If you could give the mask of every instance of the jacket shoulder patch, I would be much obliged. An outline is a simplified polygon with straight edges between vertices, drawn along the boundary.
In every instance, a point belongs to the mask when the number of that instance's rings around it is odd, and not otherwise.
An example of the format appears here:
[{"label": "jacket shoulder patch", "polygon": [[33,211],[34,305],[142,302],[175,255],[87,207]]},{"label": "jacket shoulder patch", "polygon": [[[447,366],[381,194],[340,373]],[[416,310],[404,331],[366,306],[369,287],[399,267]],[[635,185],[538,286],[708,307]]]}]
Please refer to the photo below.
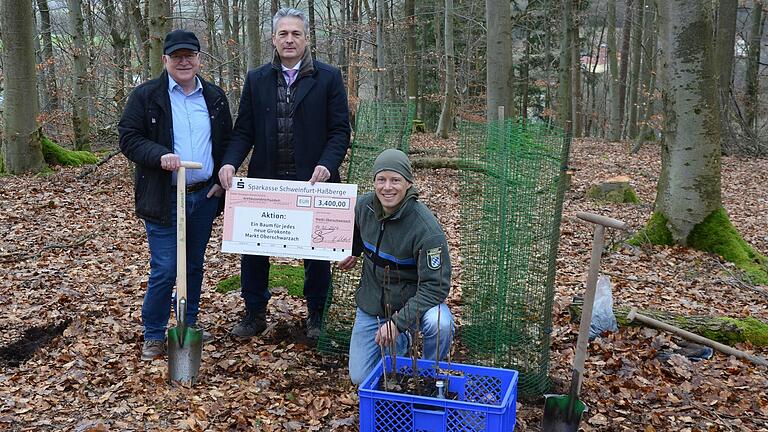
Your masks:
[{"label": "jacket shoulder patch", "polygon": [[431,249],[427,250],[427,263],[429,268],[433,270],[439,270],[442,264],[441,259],[441,247]]}]

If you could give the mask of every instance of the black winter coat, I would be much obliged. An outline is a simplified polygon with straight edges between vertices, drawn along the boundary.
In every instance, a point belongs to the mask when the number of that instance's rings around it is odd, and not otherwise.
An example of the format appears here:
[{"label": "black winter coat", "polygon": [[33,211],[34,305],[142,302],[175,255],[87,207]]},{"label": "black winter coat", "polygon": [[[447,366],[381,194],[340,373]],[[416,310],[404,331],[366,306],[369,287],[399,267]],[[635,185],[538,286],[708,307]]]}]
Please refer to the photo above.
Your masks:
[{"label": "black winter coat", "polygon": [[[291,88],[292,95],[293,129],[292,137],[297,180],[308,181],[317,165],[325,166],[331,173],[330,182],[340,182],[339,169],[348,148],[351,132],[346,91],[340,71],[335,67],[313,60],[314,71],[310,76],[301,76]],[[222,163],[233,165],[237,170],[252,149],[247,177],[275,179],[277,166],[278,131],[277,108],[279,70],[273,67],[272,63],[268,63],[248,72],[241,98],[238,115],[227,152]]]},{"label": "black winter coat", "polygon": [[[120,149],[127,158],[135,163],[135,211],[139,217],[158,224],[171,225],[171,201],[174,191],[171,172],[161,168],[160,156],[173,151],[173,125],[170,100],[168,93],[168,74],[165,70],[160,76],[137,87],[129,98],[118,126]],[[211,121],[212,156],[214,163],[212,179],[219,184],[218,174],[232,128],[232,121],[228,101],[224,92],[221,88],[198,77],[202,82],[203,92]]]}]

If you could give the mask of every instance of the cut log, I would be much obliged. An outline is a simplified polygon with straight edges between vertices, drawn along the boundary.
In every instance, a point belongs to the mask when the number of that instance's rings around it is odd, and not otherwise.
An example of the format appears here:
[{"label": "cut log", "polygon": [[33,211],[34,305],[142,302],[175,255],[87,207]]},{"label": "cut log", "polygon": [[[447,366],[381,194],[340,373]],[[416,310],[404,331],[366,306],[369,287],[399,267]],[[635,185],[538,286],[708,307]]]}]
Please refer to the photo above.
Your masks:
[{"label": "cut log", "polygon": [[592,185],[586,195],[593,200],[598,201],[617,203],[639,203],[636,193],[629,183],[630,179],[625,176],[618,176],[606,180],[598,184]]},{"label": "cut log", "polygon": [[[757,347],[763,347],[768,346],[768,324],[752,317],[742,318],[721,317],[701,315],[688,316],[671,314],[667,312],[655,310],[638,310],[641,314],[678,327],[682,329],[730,346],[740,343],[748,342]],[[641,323],[628,321],[627,316],[631,308],[625,307],[614,307],[614,313],[620,326],[641,325]],[[575,298],[568,308],[573,320],[578,320],[581,314],[582,304],[582,298]]]}]

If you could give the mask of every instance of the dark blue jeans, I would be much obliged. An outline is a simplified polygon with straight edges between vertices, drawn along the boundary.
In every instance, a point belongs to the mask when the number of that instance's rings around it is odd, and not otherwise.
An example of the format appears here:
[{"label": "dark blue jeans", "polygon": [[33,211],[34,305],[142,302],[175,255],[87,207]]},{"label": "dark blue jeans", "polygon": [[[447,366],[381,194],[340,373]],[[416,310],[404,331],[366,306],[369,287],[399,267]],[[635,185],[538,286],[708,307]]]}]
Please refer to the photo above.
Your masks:
[{"label": "dark blue jeans", "polygon": [[[172,205],[172,225],[164,226],[150,222],[145,222],[150,254],[150,275],[142,308],[142,319],[144,326],[144,340],[164,340],[172,304],[172,294],[176,279],[176,197],[174,193]],[[186,240],[187,304],[186,323],[193,327],[197,321],[203,274],[205,252],[219,204],[219,197],[206,198],[209,187],[204,189],[186,194]]]},{"label": "dark blue jeans", "polygon": [[[248,309],[261,309],[266,307],[271,295],[268,288],[270,262],[268,256],[241,255],[241,282],[242,288],[241,295]],[[326,261],[304,259],[304,266],[305,270],[304,295],[309,310],[321,310],[324,306],[331,277],[330,262]]]}]

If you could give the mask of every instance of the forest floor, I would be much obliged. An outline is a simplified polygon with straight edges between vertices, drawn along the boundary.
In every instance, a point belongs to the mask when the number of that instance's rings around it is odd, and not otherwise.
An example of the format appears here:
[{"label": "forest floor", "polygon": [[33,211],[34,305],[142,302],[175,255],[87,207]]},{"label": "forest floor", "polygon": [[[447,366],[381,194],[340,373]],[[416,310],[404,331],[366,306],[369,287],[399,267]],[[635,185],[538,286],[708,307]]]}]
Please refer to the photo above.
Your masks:
[{"label": "forest floor", "polygon": [[[239,256],[221,253],[221,219],[217,221],[207,255],[201,322],[216,338],[205,346],[200,382],[193,388],[168,387],[166,361],[141,362],[141,305],[148,274],[148,253],[143,225],[133,213],[132,169],[127,160],[119,154],[90,175],[77,179],[83,168],[63,168],[44,176],[3,177],[0,186],[0,429],[18,431],[65,430],[79,431],[180,430],[358,431],[358,399],[356,389],[347,378],[346,359],[319,355],[300,337],[304,311],[303,301],[275,288],[270,308],[272,326],[265,335],[245,343],[231,339],[227,333],[238,320],[242,307],[238,292],[215,293],[216,283],[239,272]],[[766,368],[717,353],[710,360],[692,362],[679,354],[665,361],[654,358],[659,351],[674,344],[671,335],[642,327],[624,327],[591,343],[581,398],[590,406],[582,425],[586,431],[768,431],[768,374]],[[649,144],[636,156],[628,156],[628,144],[585,139],[573,142],[571,164],[575,173],[565,199],[558,254],[550,371],[557,393],[567,393],[577,329],[567,310],[572,298],[584,289],[593,229],[575,220],[576,211],[588,211],[624,220],[635,230],[641,228],[651,213],[660,166],[659,147]],[[615,306],[634,306],[688,315],[751,316],[768,322],[768,287],[754,287],[738,278],[738,270],[714,256],[678,247],[621,246],[624,235],[609,231],[608,242],[614,246],[603,255],[602,270],[612,278]],[[735,227],[763,254],[768,253],[768,236],[766,232],[768,161],[728,157],[723,159],[723,201]],[[417,170],[416,179],[423,200],[436,212],[449,238],[457,274],[460,270],[457,172],[449,169]],[[618,175],[629,176],[642,204],[598,204],[585,199],[587,188],[593,183]],[[517,431],[538,431],[542,413],[541,401],[517,403]],[[455,155],[455,141],[438,141],[424,134],[413,136],[412,151],[442,148]],[[448,303],[456,312],[462,302],[458,277]],[[766,356],[768,349],[740,345],[743,350]],[[36,339],[41,346],[23,345],[17,343]]]}]

